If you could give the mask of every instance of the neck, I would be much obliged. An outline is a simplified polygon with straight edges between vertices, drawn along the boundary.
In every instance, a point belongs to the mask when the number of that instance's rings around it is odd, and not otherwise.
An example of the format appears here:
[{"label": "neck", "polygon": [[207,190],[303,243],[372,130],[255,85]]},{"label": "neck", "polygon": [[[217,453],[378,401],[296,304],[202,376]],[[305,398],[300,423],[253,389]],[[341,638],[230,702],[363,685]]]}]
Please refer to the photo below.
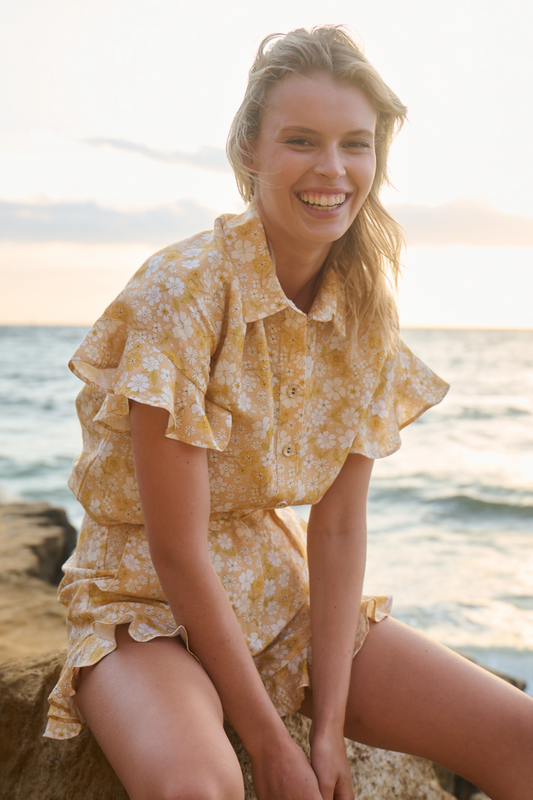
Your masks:
[{"label": "neck", "polygon": [[302,252],[301,248],[292,248],[285,242],[283,247],[276,246],[276,241],[269,237],[267,232],[268,243],[275,267],[277,277],[286,296],[301,310],[308,313],[312,305],[318,285],[321,269],[327,257],[331,246],[327,244],[311,250]]}]

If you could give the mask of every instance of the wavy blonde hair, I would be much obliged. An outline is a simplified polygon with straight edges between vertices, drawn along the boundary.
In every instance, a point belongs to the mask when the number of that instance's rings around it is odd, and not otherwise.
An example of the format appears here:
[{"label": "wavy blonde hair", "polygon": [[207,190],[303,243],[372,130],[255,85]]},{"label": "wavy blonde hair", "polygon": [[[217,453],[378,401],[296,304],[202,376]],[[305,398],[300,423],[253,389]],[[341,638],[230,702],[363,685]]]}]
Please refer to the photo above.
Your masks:
[{"label": "wavy blonde hair", "polygon": [[346,300],[349,321],[356,334],[365,332],[371,324],[379,327],[385,346],[391,347],[396,337],[397,323],[396,309],[390,290],[396,286],[400,268],[400,255],[404,239],[402,229],[381,204],[379,194],[382,185],[389,182],[387,171],[387,158],[392,140],[403,124],[407,109],[385,83],[357,45],[341,26],[320,26],[309,31],[301,28],[286,34],[272,34],[262,41],[251,69],[244,99],[232,123],[227,142],[227,155],[235,175],[239,191],[245,202],[251,203],[255,192],[255,177],[250,165],[250,148],[259,135],[262,113],[268,101],[268,93],[273,84],[291,74],[306,75],[318,72],[328,73],[339,83],[358,87],[366,93],[377,111],[376,138],[376,174],[369,194],[349,229],[332,247],[324,266],[333,264],[341,280]]}]

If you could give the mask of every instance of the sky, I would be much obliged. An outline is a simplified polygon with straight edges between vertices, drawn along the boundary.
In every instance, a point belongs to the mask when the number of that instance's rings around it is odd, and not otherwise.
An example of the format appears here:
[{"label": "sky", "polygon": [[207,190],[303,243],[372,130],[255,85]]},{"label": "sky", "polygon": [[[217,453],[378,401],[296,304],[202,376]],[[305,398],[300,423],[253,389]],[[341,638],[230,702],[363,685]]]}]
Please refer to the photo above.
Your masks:
[{"label": "sky", "polygon": [[244,209],[223,151],[228,129],[244,93],[248,70],[261,39],[267,34],[326,23],[345,23],[364,44],[366,55],[409,109],[408,121],[392,147],[390,164],[393,187],[384,191],[384,202],[404,227],[407,239],[398,303],[403,325],[419,327],[533,327],[533,149],[530,138],[533,127],[532,59],[530,45],[533,7],[528,0],[372,0],[347,0],[295,2],[285,0],[190,3],[167,0],[0,0],[0,324],[88,324],[96,319],[146,257],[170,243],[210,227],[217,214]]}]

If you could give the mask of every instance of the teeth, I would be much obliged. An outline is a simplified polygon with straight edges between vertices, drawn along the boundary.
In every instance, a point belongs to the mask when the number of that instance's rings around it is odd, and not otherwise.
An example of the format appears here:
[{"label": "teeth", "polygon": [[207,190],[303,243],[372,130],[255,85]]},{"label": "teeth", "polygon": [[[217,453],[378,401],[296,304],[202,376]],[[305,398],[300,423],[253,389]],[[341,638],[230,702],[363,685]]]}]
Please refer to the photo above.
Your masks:
[{"label": "teeth", "polygon": [[327,207],[330,208],[340,205],[346,200],[346,194],[328,195],[323,194],[305,193],[306,192],[300,194],[300,198],[307,204],[321,208]]}]

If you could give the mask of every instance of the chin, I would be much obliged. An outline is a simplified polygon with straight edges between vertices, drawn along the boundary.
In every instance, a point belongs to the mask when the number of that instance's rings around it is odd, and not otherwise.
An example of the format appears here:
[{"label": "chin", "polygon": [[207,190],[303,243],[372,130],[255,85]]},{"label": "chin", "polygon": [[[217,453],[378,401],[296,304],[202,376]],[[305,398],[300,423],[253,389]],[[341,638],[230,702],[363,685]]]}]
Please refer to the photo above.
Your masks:
[{"label": "chin", "polygon": [[322,244],[330,244],[342,237],[351,225],[351,222],[350,225],[333,225],[319,229],[316,227],[309,226],[307,233],[307,238],[311,241]]}]

